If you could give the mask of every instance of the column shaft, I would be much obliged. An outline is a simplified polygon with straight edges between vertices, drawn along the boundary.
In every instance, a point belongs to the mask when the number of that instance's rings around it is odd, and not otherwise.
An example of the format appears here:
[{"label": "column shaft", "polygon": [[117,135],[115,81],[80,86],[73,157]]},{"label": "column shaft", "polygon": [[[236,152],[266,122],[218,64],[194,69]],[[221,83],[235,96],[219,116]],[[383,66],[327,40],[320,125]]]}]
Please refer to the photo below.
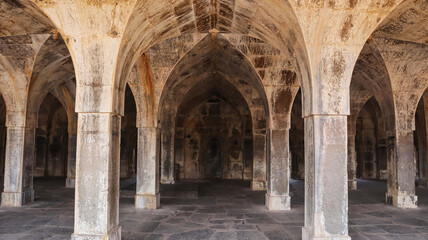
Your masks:
[{"label": "column shaft", "polygon": [[252,190],[257,191],[261,191],[266,190],[267,186],[266,185],[266,179],[267,181],[266,172],[267,168],[266,167],[266,135],[264,134],[255,134],[254,136],[253,149],[253,171]]},{"label": "column shaft", "polygon": [[349,135],[348,138],[348,188],[351,189],[357,189],[356,173],[357,171],[357,163],[355,145],[355,135]]},{"label": "column shaft", "polygon": [[76,151],[77,139],[77,135],[70,133],[69,132],[68,142],[67,171],[66,187],[69,188],[74,188],[75,186],[76,160]]},{"label": "column shaft", "polygon": [[6,146],[4,191],[2,194],[2,206],[20,206],[34,202],[33,177],[33,167],[35,156],[34,157],[35,137],[35,128],[13,127],[7,127],[7,139]]},{"label": "column shaft", "polygon": [[161,153],[162,158],[161,169],[161,182],[164,184],[172,184],[175,182],[175,178],[174,173],[175,169],[174,164],[175,164],[174,159],[174,134],[172,133],[168,133],[162,132],[161,137],[162,155]]},{"label": "column shaft", "polygon": [[305,224],[302,235],[304,240],[315,239],[351,239],[348,235],[348,198],[347,175],[347,116],[336,116],[317,115],[305,117],[305,157],[306,161],[305,166]]},{"label": "column shaft", "polygon": [[158,143],[160,135],[157,128],[138,128],[138,142],[137,165],[137,186],[135,200],[135,207],[138,209],[156,209],[160,207],[159,184],[159,145]]},{"label": "column shaft", "polygon": [[422,98],[424,107],[423,112],[423,116],[422,118],[424,122],[425,127],[425,131],[423,133],[419,133],[421,134],[425,137],[425,141],[423,141],[425,144],[425,155],[424,157],[419,159],[421,168],[420,167],[421,174],[423,177],[420,181],[419,185],[424,187],[428,187],[428,98],[427,94],[424,94]]},{"label": "column shaft", "polygon": [[[6,126],[2,125],[0,125],[0,169],[4,169],[5,159],[6,140],[5,135],[7,134],[7,130]],[[0,171],[0,177],[4,179],[4,175],[3,171]],[[0,181],[1,183],[1,179]]]},{"label": "column shaft", "polygon": [[77,240],[87,239],[112,240],[120,239],[119,212],[119,179],[120,126],[121,122],[120,116],[110,113],[78,113],[78,120],[76,182],[75,209],[75,222],[74,233],[71,238]]},{"label": "column shaft", "polygon": [[270,210],[289,210],[291,205],[290,201],[289,190],[289,181],[290,177],[289,164],[289,129],[271,129],[270,132],[270,161],[268,175],[268,187],[266,195],[266,199],[265,203],[267,208]]},{"label": "column shaft", "polygon": [[396,139],[390,138],[388,142],[388,171],[389,175],[388,180],[388,191],[386,195],[386,201],[387,203],[399,208],[417,208],[417,197],[415,194],[415,179],[416,173],[415,169],[414,154],[413,131],[401,132],[397,131],[398,135]]}]

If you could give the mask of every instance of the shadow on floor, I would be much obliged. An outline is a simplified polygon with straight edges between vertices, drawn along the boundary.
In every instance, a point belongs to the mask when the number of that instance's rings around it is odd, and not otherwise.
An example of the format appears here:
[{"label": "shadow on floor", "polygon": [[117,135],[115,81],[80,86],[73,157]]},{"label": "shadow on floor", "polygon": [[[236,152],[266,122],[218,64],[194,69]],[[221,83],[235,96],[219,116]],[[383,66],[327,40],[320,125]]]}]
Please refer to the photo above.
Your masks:
[{"label": "shadow on floor", "polygon": [[[136,180],[124,180],[121,185],[120,214],[120,223],[122,227],[122,239],[168,239],[172,240],[213,239],[301,239],[301,228],[304,223],[304,181],[291,180],[290,193],[292,197],[292,210],[284,212],[269,212],[264,206],[264,192],[251,191],[249,181],[212,181],[200,183],[193,182],[179,186],[164,186],[164,194],[169,191],[195,191],[195,185],[199,196],[193,198],[181,195],[165,197],[161,199],[161,209],[155,210],[134,210],[133,196],[135,192],[132,187]],[[420,208],[412,210],[402,210],[383,204],[383,197],[386,190],[386,182],[359,180],[359,190],[349,191],[349,231],[352,239],[428,239],[428,203],[428,190],[417,188],[417,192],[420,200]],[[0,239],[69,239],[73,229],[74,190],[63,187],[66,179],[35,179],[36,203],[20,208],[0,208]]]}]

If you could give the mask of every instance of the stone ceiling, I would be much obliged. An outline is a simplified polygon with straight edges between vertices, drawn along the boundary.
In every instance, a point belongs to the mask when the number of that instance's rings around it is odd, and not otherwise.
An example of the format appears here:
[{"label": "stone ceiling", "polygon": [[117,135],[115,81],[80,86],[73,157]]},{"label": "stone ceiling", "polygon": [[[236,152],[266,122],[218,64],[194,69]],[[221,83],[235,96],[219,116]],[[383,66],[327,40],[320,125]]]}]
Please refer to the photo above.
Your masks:
[{"label": "stone ceiling", "polygon": [[[219,29],[223,33],[229,33],[231,29],[238,30],[243,34],[253,34],[258,31],[252,19],[256,14],[257,4],[251,1],[225,0],[218,0],[214,1],[202,0],[195,1],[187,0],[185,1],[173,1],[170,7],[174,9],[172,13],[177,19],[181,34],[188,32],[206,33],[213,28]],[[0,38],[4,41],[10,41],[17,43],[27,41],[28,35],[35,34],[55,33],[55,28],[49,19],[29,0],[2,0],[0,4]],[[428,0],[405,0],[382,22],[372,36],[374,38],[388,38],[428,45]],[[38,74],[48,62],[55,62],[69,55],[65,44],[60,38],[56,42],[51,40],[46,42],[49,51],[41,55],[42,59],[35,66],[34,73]],[[214,61],[217,50],[229,46],[220,44],[221,48],[210,45],[205,46],[211,48],[211,55],[200,56],[199,62],[190,63],[212,68],[218,61]],[[229,53],[227,49],[221,54],[225,54],[222,60],[227,61],[222,67],[229,66],[233,68],[239,68],[241,59],[237,56]],[[71,60],[61,61],[65,68],[72,71]],[[225,71],[217,66],[212,72]],[[370,58],[370,54],[362,54],[360,58]],[[370,71],[377,71],[369,67],[369,73],[360,73],[371,75]],[[358,61],[370,62],[370,59],[361,59]]]},{"label": "stone ceiling", "polygon": [[375,37],[390,38],[405,41],[428,45],[428,0],[407,0],[400,4],[380,25],[373,35]]}]

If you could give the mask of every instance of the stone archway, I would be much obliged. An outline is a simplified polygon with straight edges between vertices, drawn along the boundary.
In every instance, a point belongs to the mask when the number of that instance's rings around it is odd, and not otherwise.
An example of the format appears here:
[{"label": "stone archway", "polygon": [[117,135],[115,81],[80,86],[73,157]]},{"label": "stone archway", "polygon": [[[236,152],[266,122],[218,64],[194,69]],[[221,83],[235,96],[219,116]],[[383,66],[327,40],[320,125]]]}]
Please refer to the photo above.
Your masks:
[{"label": "stone archway", "polygon": [[[177,118],[175,132],[175,160],[176,170],[178,179],[203,179],[207,178],[240,179],[251,180],[253,171],[252,146],[245,145],[246,141],[253,142],[250,110],[244,99],[239,92],[233,85],[222,78],[214,78],[212,83],[208,84],[204,81],[191,89],[185,99],[181,104],[177,114]],[[208,169],[222,169],[214,174],[210,174]],[[214,166],[216,161],[221,166]],[[215,146],[211,145],[215,142]]]},{"label": "stone archway", "polygon": [[[253,67],[242,53],[233,46],[222,34],[216,35],[207,35],[197,44],[177,63],[166,81],[160,96],[158,112],[162,137],[161,170],[161,182],[166,183],[174,182],[174,177],[177,173],[174,162],[181,162],[181,152],[176,152],[175,145],[185,145],[177,141],[175,136],[179,136],[183,133],[176,126],[182,127],[182,117],[173,118],[182,111],[187,112],[194,107],[194,103],[198,103],[212,96],[211,90],[216,91],[230,102],[234,106],[247,106],[247,110],[239,109],[240,114],[245,117],[247,131],[240,131],[244,139],[243,144],[252,145],[252,165],[244,169],[246,179],[252,179],[252,189],[257,190],[266,190],[267,172],[267,130],[269,125],[270,115],[266,94],[260,78]],[[245,161],[249,161],[250,155],[248,153]],[[195,102],[189,105],[190,99]]]}]

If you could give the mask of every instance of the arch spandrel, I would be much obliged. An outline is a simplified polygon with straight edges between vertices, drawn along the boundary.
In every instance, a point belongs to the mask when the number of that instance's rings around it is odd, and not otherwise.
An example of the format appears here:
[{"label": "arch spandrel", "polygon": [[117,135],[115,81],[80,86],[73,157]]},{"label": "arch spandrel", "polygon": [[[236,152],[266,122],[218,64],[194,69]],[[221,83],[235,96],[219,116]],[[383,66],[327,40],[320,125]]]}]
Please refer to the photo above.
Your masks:
[{"label": "arch spandrel", "polygon": [[37,115],[40,105],[47,94],[54,88],[65,82],[75,80],[75,73],[70,54],[62,38],[58,36],[51,35],[44,43],[40,49],[35,60],[33,71],[32,71],[27,92],[28,96],[26,110],[27,114],[26,121],[27,126],[37,127]]},{"label": "arch spandrel", "polygon": [[428,44],[428,24],[426,24],[426,20],[428,17],[428,5],[426,1],[422,0],[404,0],[381,22],[376,30],[373,34],[374,37],[395,39],[409,42],[413,42],[421,44]]},{"label": "arch spandrel", "polygon": [[427,75],[428,71],[428,46],[410,42],[405,42],[400,40],[380,39],[377,38],[372,41],[374,41],[384,61],[391,82],[392,94],[396,119],[397,134],[401,132],[402,130],[415,129],[415,114],[418,103],[428,85],[428,79]]},{"label": "arch spandrel", "polygon": [[1,74],[0,81],[1,90],[8,108],[8,116],[7,121],[9,126],[26,126],[25,114],[28,96],[28,89],[37,54],[49,36],[48,34],[43,34],[41,35],[31,35],[24,41],[20,38],[16,38],[12,37],[11,39],[2,38],[0,42],[0,65],[3,70]]},{"label": "arch spandrel", "polygon": [[1,1],[0,4],[1,13],[0,14],[0,21],[2,24],[2,28],[0,31],[0,37],[7,36],[16,36],[19,38],[25,38],[25,35],[38,34],[46,34],[54,30],[54,27],[50,20],[30,1]]}]

